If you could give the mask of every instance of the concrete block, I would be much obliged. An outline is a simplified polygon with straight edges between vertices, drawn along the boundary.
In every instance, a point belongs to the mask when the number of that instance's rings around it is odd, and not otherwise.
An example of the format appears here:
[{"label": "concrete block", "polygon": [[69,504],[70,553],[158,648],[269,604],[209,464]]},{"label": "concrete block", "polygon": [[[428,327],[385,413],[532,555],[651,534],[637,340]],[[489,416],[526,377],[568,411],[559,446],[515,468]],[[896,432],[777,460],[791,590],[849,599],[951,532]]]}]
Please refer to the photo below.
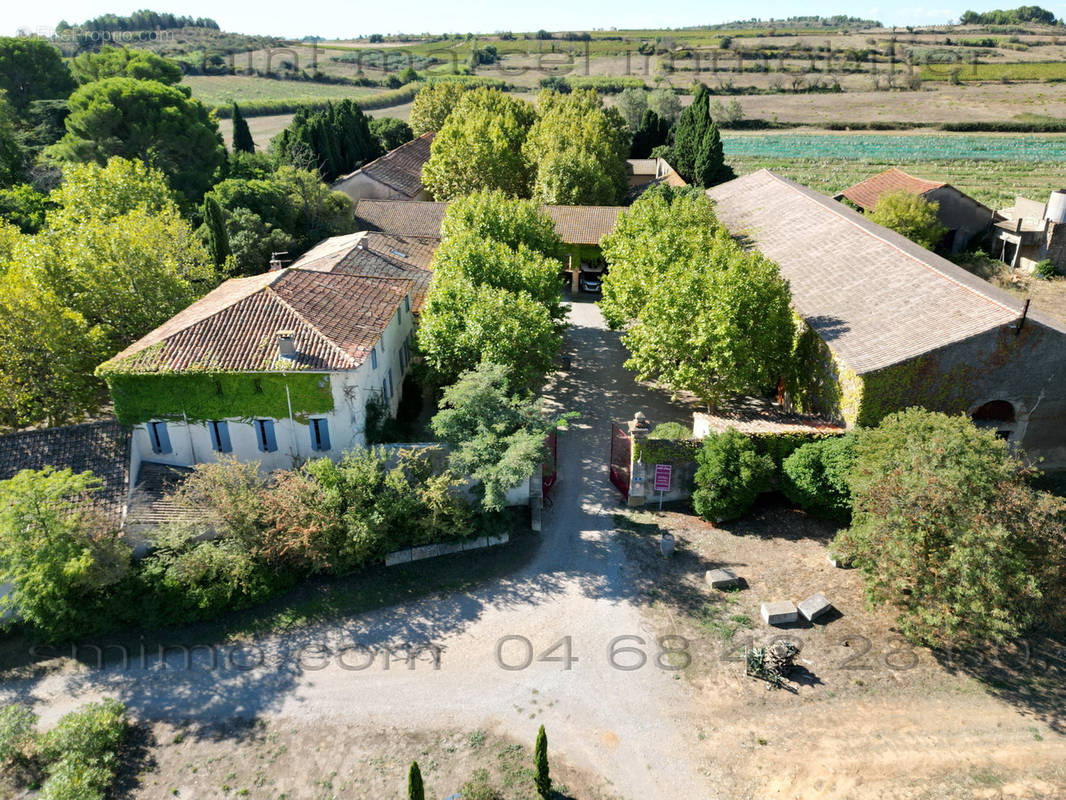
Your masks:
[{"label": "concrete block", "polygon": [[439,545],[433,544],[412,548],[411,552],[412,560],[420,560],[435,557],[439,554]]},{"label": "concrete block", "polygon": [[741,579],[736,575],[734,571],[728,568],[721,568],[719,569],[710,570],[705,573],[705,580],[712,588],[719,589],[727,589],[739,587],[741,584]]},{"label": "concrete block", "polygon": [[438,545],[439,551],[439,555],[443,556],[446,555],[458,553],[462,551],[462,545],[458,542],[449,542],[447,543],[441,543]]},{"label": "concrete block", "polygon": [[798,621],[798,614],[796,606],[792,601],[779,601],[778,602],[764,603],[761,607],[761,615],[765,623],[775,626],[792,623]]},{"label": "concrete block", "polygon": [[403,563],[408,563],[412,561],[412,553],[410,549],[404,549],[406,550],[397,551],[386,555],[385,560],[386,566],[391,566]]},{"label": "concrete block", "polygon": [[505,533],[499,535],[487,537],[487,545],[490,546],[498,545],[507,543],[509,540],[509,534]]},{"label": "concrete block", "polygon": [[487,541],[486,537],[477,537],[479,538],[466,540],[462,544],[463,551],[467,551],[481,549],[487,546]]},{"label": "concrete block", "polygon": [[809,597],[798,604],[798,611],[807,621],[812,622],[817,618],[832,609],[832,604],[820,592]]}]

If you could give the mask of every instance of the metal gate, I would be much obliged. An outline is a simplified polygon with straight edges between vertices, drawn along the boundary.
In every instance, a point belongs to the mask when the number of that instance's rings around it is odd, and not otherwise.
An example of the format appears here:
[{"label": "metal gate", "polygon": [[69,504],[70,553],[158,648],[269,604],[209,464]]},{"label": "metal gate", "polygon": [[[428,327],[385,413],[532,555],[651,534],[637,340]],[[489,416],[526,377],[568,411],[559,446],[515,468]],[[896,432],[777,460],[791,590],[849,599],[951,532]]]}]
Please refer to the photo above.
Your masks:
[{"label": "metal gate", "polygon": [[630,471],[632,440],[627,431],[612,422],[611,427],[611,439],[609,469],[611,482],[621,493],[624,501],[629,499]]}]

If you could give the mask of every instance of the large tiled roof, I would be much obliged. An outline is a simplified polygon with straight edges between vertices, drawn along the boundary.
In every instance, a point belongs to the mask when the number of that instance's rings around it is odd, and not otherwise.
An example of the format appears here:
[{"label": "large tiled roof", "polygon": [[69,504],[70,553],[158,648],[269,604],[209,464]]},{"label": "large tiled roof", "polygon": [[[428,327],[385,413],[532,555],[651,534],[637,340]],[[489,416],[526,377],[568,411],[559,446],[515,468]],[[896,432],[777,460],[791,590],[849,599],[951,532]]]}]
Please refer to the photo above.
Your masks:
[{"label": "large tiled roof", "polygon": [[[355,211],[356,221],[359,226],[397,235],[431,239],[440,237],[440,228],[447,206],[444,202],[380,200],[362,199],[356,203]],[[548,205],[540,207],[553,221],[561,240],[567,244],[597,245],[603,237],[613,231],[623,206],[558,206]]]},{"label": "large tiled roof", "polygon": [[[105,367],[137,372],[205,370],[228,371],[330,371],[356,368],[363,362],[412,286],[410,279],[383,278],[290,268],[252,277],[228,281],[113,358]],[[284,330],[295,331],[296,358],[279,359],[276,333]]]},{"label": "large tiled roof", "polygon": [[365,165],[356,171],[409,197],[414,197],[422,191],[422,168],[429,158],[434,132],[428,132],[394,149],[377,159]]},{"label": "large tiled roof", "polygon": [[435,245],[426,240],[371,231],[363,231],[356,234],[334,237],[319,244],[293,264],[293,268],[356,275],[391,278],[406,278],[412,280],[411,297],[412,310],[418,314],[425,299],[432,274],[431,266]]},{"label": "large tiled roof", "polygon": [[23,469],[39,470],[49,466],[59,469],[70,469],[76,473],[91,471],[102,481],[102,488],[92,496],[92,506],[102,512],[116,527],[120,524],[128,490],[128,476],[130,429],[113,420],[86,423],[31,430],[0,436],[0,480],[7,480]]},{"label": "large tiled roof", "polygon": [[895,168],[891,168],[881,173],[870,177],[844,190],[841,195],[863,209],[872,210],[881,196],[886,193],[904,191],[917,195],[923,195],[928,192],[948,184],[917,178]]},{"label": "large tiled roof", "polygon": [[707,193],[715,203],[717,216],[733,235],[744,238],[779,265],[783,276],[790,282],[794,306],[844,363],[862,375],[1016,321],[1022,313],[1020,301],[950,262],[827,197],[764,169],[709,189]]}]

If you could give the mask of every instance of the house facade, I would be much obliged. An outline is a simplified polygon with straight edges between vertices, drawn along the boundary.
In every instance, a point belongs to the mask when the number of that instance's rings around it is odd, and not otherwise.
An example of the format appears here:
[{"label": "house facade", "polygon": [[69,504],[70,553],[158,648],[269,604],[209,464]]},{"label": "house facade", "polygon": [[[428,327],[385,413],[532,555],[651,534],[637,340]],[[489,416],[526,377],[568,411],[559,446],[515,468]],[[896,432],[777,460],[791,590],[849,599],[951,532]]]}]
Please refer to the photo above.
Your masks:
[{"label": "house facade", "polygon": [[1051,468],[1066,466],[1066,322],[1035,311],[1026,303],[845,206],[764,169],[707,190],[720,220],[732,234],[777,263],[790,285],[794,307],[803,327],[795,373],[787,377],[785,403],[845,425],[876,425],[885,415],[912,406],[970,416],[976,424],[993,430]]},{"label": "house facade", "polygon": [[413,279],[290,268],[226,282],[97,369],[109,384],[119,421],[132,426],[131,473],[135,481],[144,462],[184,467],[217,460],[224,455],[261,463],[264,469],[287,468],[313,457],[338,457],[346,450],[365,444],[367,404],[379,401],[395,414],[411,356]]}]

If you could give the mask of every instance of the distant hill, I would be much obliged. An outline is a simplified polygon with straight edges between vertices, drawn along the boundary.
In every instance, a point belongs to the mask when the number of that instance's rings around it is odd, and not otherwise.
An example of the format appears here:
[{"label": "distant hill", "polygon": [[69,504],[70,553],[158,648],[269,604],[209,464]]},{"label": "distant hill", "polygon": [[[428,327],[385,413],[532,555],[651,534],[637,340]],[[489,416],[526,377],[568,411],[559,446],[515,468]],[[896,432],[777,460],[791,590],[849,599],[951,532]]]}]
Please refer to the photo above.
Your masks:
[{"label": "distant hill", "polygon": [[168,30],[183,28],[204,28],[219,30],[219,24],[211,18],[196,18],[146,10],[139,10],[128,16],[121,16],[114,14],[104,14],[89,20],[79,25],[70,25],[64,20],[58,24],[56,30],[60,32],[73,29],[98,32]]}]

